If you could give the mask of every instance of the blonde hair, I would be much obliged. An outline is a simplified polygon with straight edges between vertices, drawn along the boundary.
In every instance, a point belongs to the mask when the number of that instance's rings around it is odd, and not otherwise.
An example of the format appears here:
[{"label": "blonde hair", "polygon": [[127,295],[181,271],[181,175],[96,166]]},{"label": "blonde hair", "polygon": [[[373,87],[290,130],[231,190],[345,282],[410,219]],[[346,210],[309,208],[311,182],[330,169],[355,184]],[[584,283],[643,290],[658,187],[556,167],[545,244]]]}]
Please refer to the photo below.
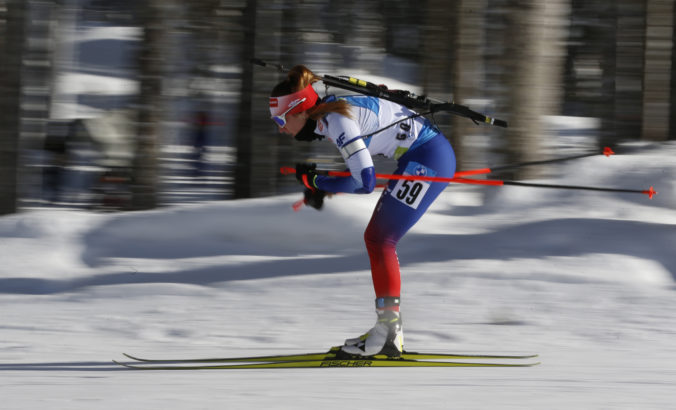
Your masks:
[{"label": "blonde hair", "polygon": [[[321,77],[317,76],[309,69],[303,65],[296,65],[287,72],[287,78],[275,86],[270,95],[274,97],[291,94],[301,90],[309,85],[321,80]],[[307,110],[309,117],[315,121],[326,115],[334,112],[350,118],[352,117],[351,113],[350,106],[345,100],[338,100],[330,102],[321,103]]]}]

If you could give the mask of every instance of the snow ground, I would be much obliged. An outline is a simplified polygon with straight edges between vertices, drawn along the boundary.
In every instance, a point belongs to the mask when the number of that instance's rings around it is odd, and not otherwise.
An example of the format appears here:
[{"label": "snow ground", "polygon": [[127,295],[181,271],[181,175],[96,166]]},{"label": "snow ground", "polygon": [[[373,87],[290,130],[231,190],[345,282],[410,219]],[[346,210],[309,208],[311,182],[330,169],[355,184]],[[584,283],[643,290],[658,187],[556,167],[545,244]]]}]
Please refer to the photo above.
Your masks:
[{"label": "snow ground", "polygon": [[34,210],[0,218],[0,396],[6,409],[209,409],[213,408],[336,409],[353,408],[488,409],[673,409],[676,380],[676,285],[675,144],[627,146],[629,155],[587,158],[556,166],[562,176],[546,182],[646,189],[652,184],[659,193],[652,201],[644,195],[568,191],[513,187],[489,188],[452,185],[422,220],[401,242],[399,249],[404,284],[402,298],[407,350],[492,353],[539,353],[542,364],[534,368],[359,369],[155,372],[133,372],[111,364],[124,352],[153,357],[199,357],[320,351],[362,332],[374,323],[373,300],[367,256],[360,239],[378,195],[331,197],[322,213],[306,208],[295,214],[290,207],[299,195],[172,207],[149,212],[105,214],[60,210]]}]

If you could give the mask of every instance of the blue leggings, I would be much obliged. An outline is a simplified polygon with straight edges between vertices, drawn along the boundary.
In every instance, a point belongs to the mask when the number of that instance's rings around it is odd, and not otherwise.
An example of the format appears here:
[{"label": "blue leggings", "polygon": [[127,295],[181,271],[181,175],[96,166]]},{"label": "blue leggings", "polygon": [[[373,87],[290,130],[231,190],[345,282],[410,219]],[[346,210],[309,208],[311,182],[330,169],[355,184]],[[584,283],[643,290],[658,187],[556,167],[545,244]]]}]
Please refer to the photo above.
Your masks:
[{"label": "blue leggings", "polygon": [[[400,297],[401,282],[398,258],[396,254],[396,245],[403,236],[422,216],[433,202],[446,187],[447,183],[395,180],[390,180],[377,204],[364,235],[366,245],[370,260],[372,276],[376,297]],[[395,174],[424,175],[442,177],[453,177],[455,170],[455,157],[452,147],[443,134],[438,134],[434,138],[413,150],[406,153],[399,159]]]}]

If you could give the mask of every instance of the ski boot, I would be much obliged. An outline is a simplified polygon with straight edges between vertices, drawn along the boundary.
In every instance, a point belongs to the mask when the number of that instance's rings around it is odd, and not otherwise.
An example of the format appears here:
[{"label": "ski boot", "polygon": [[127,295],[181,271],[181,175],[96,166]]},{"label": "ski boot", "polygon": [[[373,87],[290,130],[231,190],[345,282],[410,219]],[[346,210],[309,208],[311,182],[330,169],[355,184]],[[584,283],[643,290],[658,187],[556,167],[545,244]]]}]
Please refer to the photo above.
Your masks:
[{"label": "ski boot", "polygon": [[376,299],[376,311],[378,318],[375,326],[366,333],[357,338],[347,339],[341,349],[341,353],[348,356],[352,356],[365,357],[377,355],[385,355],[389,357],[400,357],[403,351],[403,331],[400,313],[392,308],[398,309],[399,303],[399,298],[390,297],[392,298],[380,298]]}]

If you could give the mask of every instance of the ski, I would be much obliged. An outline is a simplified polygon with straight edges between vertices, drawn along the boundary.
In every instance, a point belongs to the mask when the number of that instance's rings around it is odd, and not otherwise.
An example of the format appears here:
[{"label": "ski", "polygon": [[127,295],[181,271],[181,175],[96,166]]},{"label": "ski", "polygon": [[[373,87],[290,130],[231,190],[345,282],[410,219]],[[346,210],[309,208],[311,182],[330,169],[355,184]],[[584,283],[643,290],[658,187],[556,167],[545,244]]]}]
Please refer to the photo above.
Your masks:
[{"label": "ski", "polygon": [[113,362],[126,368],[137,370],[224,370],[247,369],[278,369],[311,368],[382,367],[530,367],[540,364],[536,362],[530,363],[493,363],[471,362],[455,362],[426,360],[394,359],[370,358],[366,359],[336,359],[314,360],[274,361],[268,362],[210,365],[203,364],[193,365],[182,365],[130,364],[114,361]]},{"label": "ski", "polygon": [[[123,353],[127,358],[140,362],[149,363],[214,363],[221,362],[225,363],[230,362],[278,362],[301,361],[341,359],[340,354],[340,346],[336,346],[331,348],[328,352],[296,354],[235,357],[207,358],[183,359],[153,359],[143,358],[129,354]],[[472,354],[440,353],[431,353],[409,352],[404,351],[400,359],[409,360],[441,360],[464,359],[514,359],[514,360],[535,358],[538,354],[528,355],[494,355]],[[375,356],[374,359],[386,359],[388,356]]]}]

